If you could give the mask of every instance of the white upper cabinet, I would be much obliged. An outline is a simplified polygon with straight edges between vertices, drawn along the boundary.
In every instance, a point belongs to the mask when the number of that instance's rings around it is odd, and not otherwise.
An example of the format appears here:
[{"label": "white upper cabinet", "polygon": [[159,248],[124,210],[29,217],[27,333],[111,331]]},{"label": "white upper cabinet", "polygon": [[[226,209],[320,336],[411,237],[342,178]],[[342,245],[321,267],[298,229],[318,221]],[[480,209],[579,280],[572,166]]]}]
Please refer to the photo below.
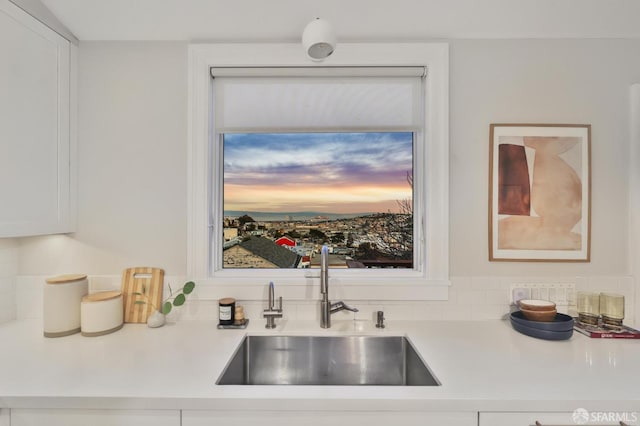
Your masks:
[{"label": "white upper cabinet", "polygon": [[7,0],[0,0],[0,237],[9,237],[73,232],[74,212],[72,188],[71,125],[72,55],[75,51],[70,42]]}]

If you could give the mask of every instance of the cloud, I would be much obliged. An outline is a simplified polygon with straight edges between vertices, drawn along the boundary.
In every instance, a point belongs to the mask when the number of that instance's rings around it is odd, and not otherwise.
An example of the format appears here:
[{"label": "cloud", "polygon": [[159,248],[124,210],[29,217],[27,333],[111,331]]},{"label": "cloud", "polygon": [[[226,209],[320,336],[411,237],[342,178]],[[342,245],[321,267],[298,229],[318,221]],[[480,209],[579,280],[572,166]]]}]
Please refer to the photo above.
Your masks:
[{"label": "cloud", "polygon": [[[333,211],[344,211],[346,205],[361,206],[388,205],[396,200],[411,197],[411,189],[406,180],[406,174],[412,171],[413,134],[409,133],[303,133],[299,134],[225,134],[224,145],[224,203],[227,210],[242,206],[253,205],[254,209],[266,211],[300,211],[319,206],[325,206]],[[299,207],[291,210],[292,205]]]},{"label": "cloud", "polygon": [[313,133],[311,134],[258,134],[225,135],[224,158],[225,182],[248,185],[254,182],[271,182],[275,184],[295,181],[312,183],[324,180],[337,183],[360,182],[384,182],[394,178],[403,180],[406,172],[412,170],[412,133]]}]

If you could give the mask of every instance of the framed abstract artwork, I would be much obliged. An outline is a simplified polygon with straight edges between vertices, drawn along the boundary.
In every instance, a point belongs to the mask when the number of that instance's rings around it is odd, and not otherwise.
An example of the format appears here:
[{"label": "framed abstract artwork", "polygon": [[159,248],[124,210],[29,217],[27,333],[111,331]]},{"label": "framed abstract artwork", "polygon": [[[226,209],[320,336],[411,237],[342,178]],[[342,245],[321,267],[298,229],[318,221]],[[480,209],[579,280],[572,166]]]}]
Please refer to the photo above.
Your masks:
[{"label": "framed abstract artwork", "polygon": [[590,197],[591,193],[590,156],[591,126],[566,124],[490,124],[489,208],[489,261],[525,261],[590,262]]}]

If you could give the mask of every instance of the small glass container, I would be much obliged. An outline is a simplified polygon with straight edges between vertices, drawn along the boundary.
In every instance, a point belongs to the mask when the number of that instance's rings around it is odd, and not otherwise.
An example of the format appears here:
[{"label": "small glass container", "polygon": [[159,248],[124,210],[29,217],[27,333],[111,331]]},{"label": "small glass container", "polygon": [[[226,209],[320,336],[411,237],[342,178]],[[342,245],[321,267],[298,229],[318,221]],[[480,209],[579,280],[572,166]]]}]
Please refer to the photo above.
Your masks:
[{"label": "small glass container", "polygon": [[579,321],[586,324],[594,325],[598,325],[598,322],[600,314],[600,294],[596,293],[579,291],[577,294],[577,309]]},{"label": "small glass container", "polygon": [[235,305],[234,320],[234,324],[237,325],[241,325],[245,322],[243,306],[239,305]]},{"label": "small glass container", "polygon": [[608,326],[618,327],[622,327],[622,323],[624,318],[624,297],[623,295],[608,293],[601,293],[600,298],[600,312],[602,316],[603,323]]},{"label": "small glass container", "polygon": [[230,325],[234,324],[235,310],[235,306],[236,300],[233,298],[224,298],[219,300],[219,325]]}]

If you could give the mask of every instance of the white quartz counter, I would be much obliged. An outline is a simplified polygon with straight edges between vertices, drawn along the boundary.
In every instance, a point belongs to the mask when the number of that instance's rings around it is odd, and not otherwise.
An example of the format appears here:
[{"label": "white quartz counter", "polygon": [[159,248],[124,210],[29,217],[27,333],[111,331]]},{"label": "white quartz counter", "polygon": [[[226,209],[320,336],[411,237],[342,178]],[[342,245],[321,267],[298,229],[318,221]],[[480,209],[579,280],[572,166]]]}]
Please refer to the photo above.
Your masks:
[{"label": "white quartz counter", "polygon": [[[508,411],[572,411],[579,407],[591,410],[640,411],[640,340],[591,339],[577,333],[568,341],[543,341],[519,334],[505,321],[463,322],[389,322],[384,330],[375,329],[371,321],[335,321],[331,329],[323,330],[314,322],[283,322],[273,331],[265,331],[263,319],[253,319],[247,330],[217,330],[213,321],[183,321],[156,329],[136,324],[126,324],[123,329],[110,335],[90,338],[78,334],[61,338],[43,338],[41,324],[36,321],[17,321],[0,325],[0,408],[127,408],[195,409],[346,410]],[[215,382],[243,337],[247,334],[366,334],[407,335],[443,385],[434,387],[405,387],[373,386],[351,387],[327,386],[216,386]]]}]

